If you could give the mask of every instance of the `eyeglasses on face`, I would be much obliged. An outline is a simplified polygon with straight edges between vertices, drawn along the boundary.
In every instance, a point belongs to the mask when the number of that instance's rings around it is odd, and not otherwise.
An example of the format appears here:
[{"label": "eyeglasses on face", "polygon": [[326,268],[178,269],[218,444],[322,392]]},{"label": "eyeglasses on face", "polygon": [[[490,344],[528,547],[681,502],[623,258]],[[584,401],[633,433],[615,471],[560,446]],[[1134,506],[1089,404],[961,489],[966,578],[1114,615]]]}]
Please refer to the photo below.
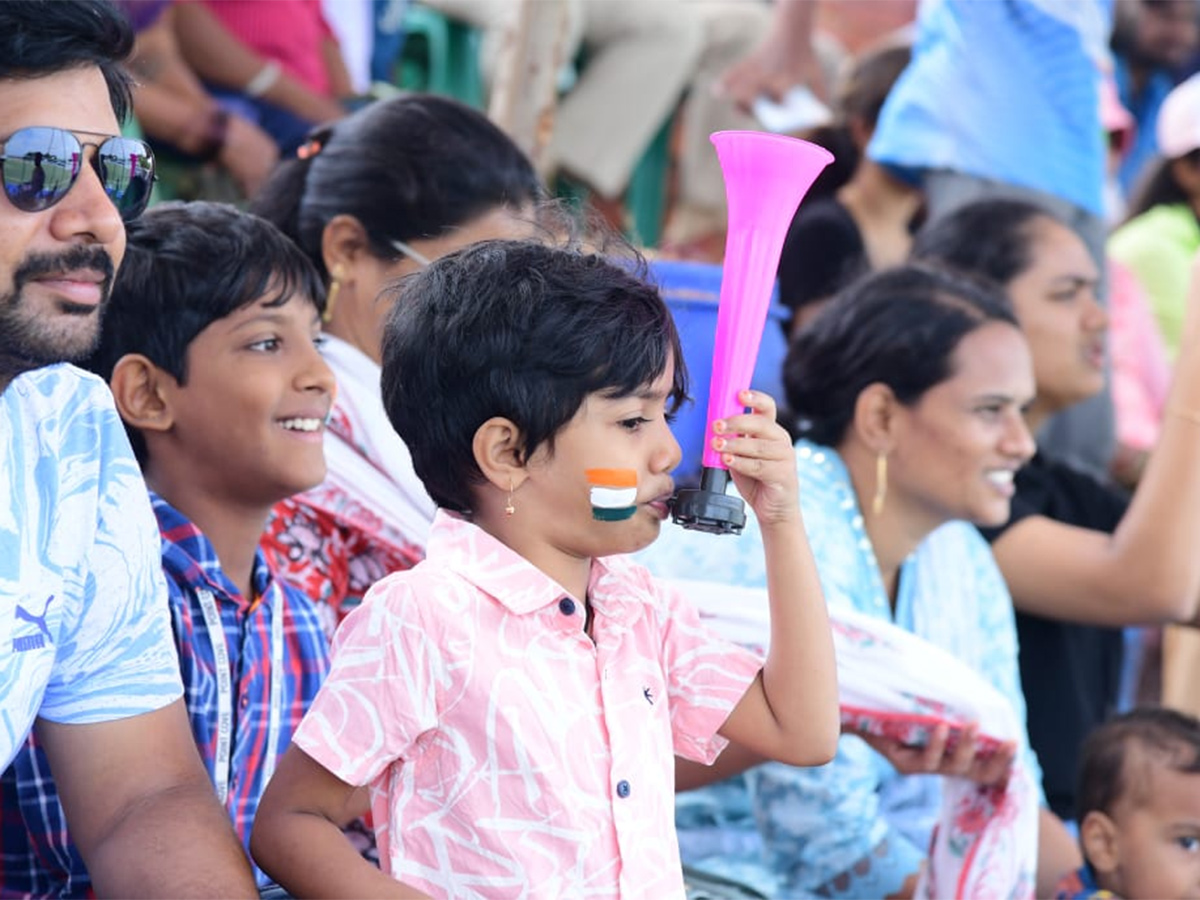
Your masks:
[{"label": "eyeglasses on face", "polygon": [[106,193],[124,220],[136,218],[146,208],[154,180],[155,164],[152,150],[143,140],[88,132],[77,133],[104,139],[98,142],[82,142],[75,132],[53,127],[35,126],[18,129],[1,142],[0,165],[5,195],[13,206],[25,212],[38,212],[52,207],[63,199],[75,183],[84,165],[86,147],[96,148],[90,162],[98,175]]}]

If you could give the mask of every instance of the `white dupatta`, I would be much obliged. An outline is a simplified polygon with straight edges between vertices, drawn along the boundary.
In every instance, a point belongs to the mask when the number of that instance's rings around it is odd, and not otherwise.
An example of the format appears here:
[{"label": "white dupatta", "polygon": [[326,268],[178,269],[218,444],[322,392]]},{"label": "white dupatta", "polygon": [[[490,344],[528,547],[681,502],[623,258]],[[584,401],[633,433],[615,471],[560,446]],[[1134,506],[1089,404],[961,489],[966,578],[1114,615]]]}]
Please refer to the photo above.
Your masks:
[{"label": "white dupatta", "polygon": [[[842,726],[919,745],[936,725],[946,723],[954,730],[976,722],[983,747],[1006,741],[1025,742],[1022,726],[1006,697],[974,670],[935,645],[881,619],[847,609],[829,609],[836,651]],[[921,898],[1032,898],[1037,864],[1039,790],[1018,753],[1007,784],[986,788],[963,778],[944,778],[940,819],[931,839],[929,864],[922,873],[915,896]],[[706,582],[662,579],[696,606],[706,620],[729,639],[763,651],[770,637],[766,590]]]},{"label": "white dupatta", "polygon": [[364,522],[364,530],[379,531],[381,537],[394,543],[418,546],[423,551],[436,508],[414,471],[408,448],[392,428],[382,405],[380,382],[381,368],[358,349],[334,336],[328,336],[321,352],[336,375],[339,391],[324,445],[328,474],[322,487],[305,495],[305,501],[344,520]]}]

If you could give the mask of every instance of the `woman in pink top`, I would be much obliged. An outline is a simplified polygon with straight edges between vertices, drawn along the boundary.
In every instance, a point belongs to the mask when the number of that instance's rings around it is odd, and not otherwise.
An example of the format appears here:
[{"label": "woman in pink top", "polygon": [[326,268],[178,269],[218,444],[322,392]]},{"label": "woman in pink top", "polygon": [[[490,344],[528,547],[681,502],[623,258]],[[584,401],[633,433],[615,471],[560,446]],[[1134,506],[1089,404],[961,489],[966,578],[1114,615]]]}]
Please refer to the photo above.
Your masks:
[{"label": "woman in pink top", "polygon": [[337,39],[325,18],[319,0],[208,0],[176,4],[176,31],[180,48],[189,64],[227,108],[254,121],[274,138],[282,153],[294,152],[312,126],[341,118],[346,114],[345,102],[353,99],[354,91]]},{"label": "woman in pink top", "polygon": [[1113,259],[1108,259],[1110,321],[1109,334],[1113,374],[1113,397],[1116,417],[1117,447],[1111,466],[1112,476],[1126,488],[1136,488],[1160,433],[1170,384],[1171,370],[1165,345],[1142,288],[1131,270]]},{"label": "woman in pink top", "polygon": [[[254,826],[252,850],[258,862],[294,896],[680,897],[683,883],[673,820],[675,754],[711,764],[730,739],[760,755],[802,765],[823,765],[834,753],[839,727],[832,641],[821,588],[802,523],[792,446],[767,395],[744,390],[739,397],[750,411],[715,422],[712,442],[759,521],[768,576],[771,648],[765,661],[707,630],[695,610],[624,555],[652,543],[668,514],[681,450],[668,425],[688,386],[677,331],[660,295],[634,273],[599,256],[530,242],[489,242],[435,262],[406,287],[385,329],[382,380],[385,406],[438,510],[424,562],[378,583],[337,632],[333,669],[266,791]],[[360,859],[338,829],[362,786],[369,790],[383,873]]]}]

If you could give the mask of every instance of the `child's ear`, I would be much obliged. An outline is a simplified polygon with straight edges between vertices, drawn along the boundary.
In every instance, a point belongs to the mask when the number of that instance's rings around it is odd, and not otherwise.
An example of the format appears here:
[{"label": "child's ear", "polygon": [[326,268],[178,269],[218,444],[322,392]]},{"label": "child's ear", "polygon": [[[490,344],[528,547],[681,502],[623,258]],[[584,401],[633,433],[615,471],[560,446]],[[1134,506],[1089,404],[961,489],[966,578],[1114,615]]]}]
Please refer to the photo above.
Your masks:
[{"label": "child's ear", "polygon": [[127,424],[141,431],[167,431],[173,423],[173,414],[164,388],[164,379],[172,377],[142,354],[126,354],[115,364],[110,380],[110,386],[119,414]]},{"label": "child's ear", "polygon": [[869,385],[861,391],[855,403],[853,426],[860,439],[875,453],[888,453],[895,444],[894,430],[896,422],[896,410],[898,403],[890,387],[877,381]]},{"label": "child's ear", "polygon": [[322,234],[322,255],[326,270],[330,274],[340,271],[345,272],[352,269],[356,261],[369,251],[370,244],[366,229],[356,217],[346,214],[339,214],[331,219],[324,228]]},{"label": "child's ear", "polygon": [[473,452],[477,465],[488,482],[505,492],[517,489],[527,476],[526,462],[523,452],[523,436],[519,428],[509,419],[502,417],[493,417],[478,427],[473,440]]},{"label": "child's ear", "polygon": [[1094,810],[1086,815],[1080,824],[1080,841],[1084,856],[1098,876],[1110,876],[1119,868],[1120,860],[1119,835],[1116,825],[1110,817],[1102,812]]}]

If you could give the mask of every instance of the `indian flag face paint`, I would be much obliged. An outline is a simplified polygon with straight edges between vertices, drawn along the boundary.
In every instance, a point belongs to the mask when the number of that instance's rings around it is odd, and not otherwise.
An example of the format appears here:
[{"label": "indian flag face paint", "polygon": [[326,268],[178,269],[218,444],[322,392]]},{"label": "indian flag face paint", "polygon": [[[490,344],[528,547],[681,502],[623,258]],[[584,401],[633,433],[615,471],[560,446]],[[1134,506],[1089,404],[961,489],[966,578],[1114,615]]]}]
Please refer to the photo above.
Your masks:
[{"label": "indian flag face paint", "polygon": [[590,488],[591,505],[594,519],[601,521],[621,521],[632,517],[636,511],[637,485],[637,471],[626,469],[590,469],[585,472]]}]

